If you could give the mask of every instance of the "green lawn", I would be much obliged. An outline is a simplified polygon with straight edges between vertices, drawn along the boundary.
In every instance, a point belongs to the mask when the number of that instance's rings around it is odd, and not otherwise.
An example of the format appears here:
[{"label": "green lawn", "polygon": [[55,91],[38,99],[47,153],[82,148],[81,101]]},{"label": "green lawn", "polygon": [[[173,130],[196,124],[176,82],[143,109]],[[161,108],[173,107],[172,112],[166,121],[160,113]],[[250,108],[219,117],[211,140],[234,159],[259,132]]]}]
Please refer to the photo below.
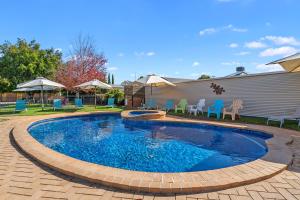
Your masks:
[{"label": "green lawn", "polygon": [[69,105],[62,108],[64,109],[54,111],[52,107],[48,106],[45,107],[43,111],[41,108],[41,105],[31,105],[27,106],[27,111],[17,112],[15,112],[15,108],[14,104],[4,108],[0,108],[0,117],[13,116],[29,116],[42,115],[46,115],[60,113],[67,113],[82,112],[86,112],[105,111],[122,111],[122,107],[117,107],[113,108],[104,106],[97,106],[95,109],[95,106],[89,105],[85,105],[83,108],[79,109],[75,108],[74,105]]},{"label": "green lawn", "polygon": [[[251,117],[241,116],[239,120],[234,121],[233,122],[229,116],[226,116],[225,120],[218,120],[220,121],[227,122],[242,123],[257,124],[262,125],[266,125],[267,118],[257,117]],[[193,115],[178,113],[173,112],[175,111],[171,111],[167,113],[170,115],[178,116],[191,119],[197,119],[213,121],[217,121],[215,117],[206,118],[207,114],[208,113],[204,113],[203,117],[202,115],[195,116]],[[298,121],[285,120],[285,122],[282,128],[285,128],[300,131],[300,129],[298,126]],[[280,122],[273,122],[273,121],[269,123],[270,126],[274,126],[279,127]]]}]

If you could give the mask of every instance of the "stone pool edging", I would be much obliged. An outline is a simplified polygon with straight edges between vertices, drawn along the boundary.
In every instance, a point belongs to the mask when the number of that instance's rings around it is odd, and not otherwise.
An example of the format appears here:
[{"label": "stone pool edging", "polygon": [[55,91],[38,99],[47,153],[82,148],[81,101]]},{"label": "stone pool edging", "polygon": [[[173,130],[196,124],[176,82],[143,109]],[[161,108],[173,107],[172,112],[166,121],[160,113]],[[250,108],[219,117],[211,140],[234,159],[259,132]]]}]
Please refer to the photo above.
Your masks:
[{"label": "stone pool edging", "polygon": [[[281,133],[287,130],[270,127],[255,125],[232,124],[219,122],[201,121],[166,117],[163,121],[175,121],[179,120],[182,122],[202,123],[261,131],[273,134],[272,138],[266,141],[269,150],[267,154],[261,158],[254,161],[239,165],[220,169],[195,172],[169,173],[157,173],[133,171],[104,166],[83,161],[64,155],[44,146],[36,140],[27,132],[27,128],[34,122],[45,119],[70,116],[80,116],[88,113],[78,113],[74,114],[61,114],[48,116],[26,117],[19,119],[12,133],[14,140],[21,149],[36,160],[47,166],[65,174],[108,186],[126,190],[155,193],[164,193],[168,194],[175,193],[183,193],[206,192],[230,188],[260,181],[271,177],[285,170],[291,162],[293,157],[292,153],[286,143],[291,141],[292,135],[300,135],[295,131],[288,131],[290,134]],[[104,112],[107,113],[117,113],[115,112]]]}]

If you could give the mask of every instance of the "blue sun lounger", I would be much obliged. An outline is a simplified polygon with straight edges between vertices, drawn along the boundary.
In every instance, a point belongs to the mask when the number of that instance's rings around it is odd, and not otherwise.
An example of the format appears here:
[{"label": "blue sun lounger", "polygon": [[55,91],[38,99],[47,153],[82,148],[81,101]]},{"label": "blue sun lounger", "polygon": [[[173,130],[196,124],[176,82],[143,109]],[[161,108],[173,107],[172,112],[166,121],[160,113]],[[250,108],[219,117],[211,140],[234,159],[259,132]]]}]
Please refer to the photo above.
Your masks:
[{"label": "blue sun lounger", "polygon": [[62,103],[61,99],[54,99],[53,102],[53,107],[54,111],[58,109],[62,109]]},{"label": "blue sun lounger", "polygon": [[82,99],[78,98],[76,98],[75,101],[75,107],[78,108],[83,108],[83,106]]},{"label": "blue sun lounger", "polygon": [[113,108],[115,106],[114,101],[115,103],[115,98],[108,98],[107,105],[108,106]]},{"label": "blue sun lounger", "polygon": [[19,99],[16,101],[15,112],[27,111],[26,102],[26,100]]}]

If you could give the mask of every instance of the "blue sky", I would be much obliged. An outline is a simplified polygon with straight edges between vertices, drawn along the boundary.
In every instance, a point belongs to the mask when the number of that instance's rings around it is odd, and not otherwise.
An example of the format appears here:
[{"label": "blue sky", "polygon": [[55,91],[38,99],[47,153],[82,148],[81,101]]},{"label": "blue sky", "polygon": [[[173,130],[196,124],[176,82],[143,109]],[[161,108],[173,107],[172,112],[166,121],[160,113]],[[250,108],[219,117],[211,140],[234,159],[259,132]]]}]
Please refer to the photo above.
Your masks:
[{"label": "blue sky", "polygon": [[137,76],[153,73],[165,76],[189,78],[196,78],[204,73],[216,76],[222,76],[234,72],[236,66],[241,65],[245,66],[247,71],[253,73],[280,70],[279,66],[264,66],[268,62],[299,51],[300,47],[300,35],[299,22],[295,21],[300,18],[300,0],[159,0],[113,0],[109,1],[91,0],[28,0],[24,1],[12,0],[1,0],[0,25],[0,42],[8,41],[15,42],[16,38],[35,39],[44,47],[51,47],[61,49],[65,58],[68,56],[70,46],[79,34],[90,35],[96,42],[99,51],[103,51],[109,62],[107,66],[108,70],[114,74],[118,83],[124,80],[132,80]]}]

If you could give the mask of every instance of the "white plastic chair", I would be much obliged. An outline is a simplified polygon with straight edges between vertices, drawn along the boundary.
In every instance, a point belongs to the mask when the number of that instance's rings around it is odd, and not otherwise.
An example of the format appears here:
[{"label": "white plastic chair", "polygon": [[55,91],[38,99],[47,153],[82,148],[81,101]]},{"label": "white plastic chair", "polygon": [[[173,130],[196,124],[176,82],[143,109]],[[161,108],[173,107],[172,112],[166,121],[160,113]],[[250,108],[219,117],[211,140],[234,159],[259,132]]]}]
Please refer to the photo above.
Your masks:
[{"label": "white plastic chair", "polygon": [[243,101],[240,99],[233,99],[233,103],[227,108],[223,108],[223,118],[224,120],[226,115],[231,115],[232,120],[234,121],[236,117],[236,115],[239,115],[239,110],[242,109],[243,109]]},{"label": "white plastic chair", "polygon": [[188,110],[189,114],[193,114],[192,113],[196,116],[197,114],[201,112],[203,115],[203,109],[205,106],[205,99],[200,99],[196,105],[190,105],[188,106]]}]

